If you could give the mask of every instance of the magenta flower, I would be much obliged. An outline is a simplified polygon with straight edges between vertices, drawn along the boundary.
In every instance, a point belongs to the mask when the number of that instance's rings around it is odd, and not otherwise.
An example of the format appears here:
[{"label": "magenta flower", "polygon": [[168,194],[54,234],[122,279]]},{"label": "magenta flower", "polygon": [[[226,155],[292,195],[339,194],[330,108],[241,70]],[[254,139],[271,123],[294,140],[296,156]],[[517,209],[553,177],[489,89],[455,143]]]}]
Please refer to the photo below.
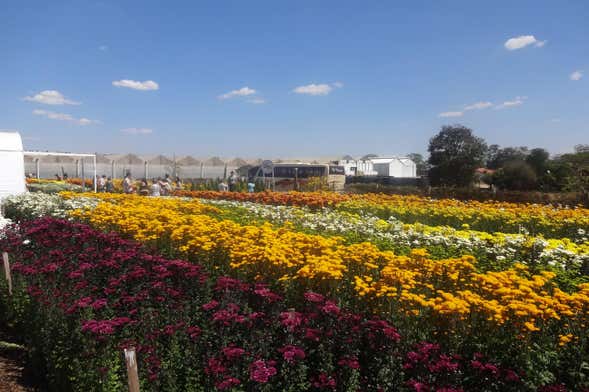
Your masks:
[{"label": "magenta flower", "polygon": [[293,363],[297,360],[301,360],[305,358],[305,354],[304,350],[296,346],[292,345],[288,345],[281,348],[277,350],[282,353],[283,357],[284,360],[289,363]]},{"label": "magenta flower", "polygon": [[302,323],[303,318],[302,314],[294,311],[290,311],[288,312],[284,312],[280,313],[280,320],[282,325],[292,332],[297,327]]},{"label": "magenta flower", "polygon": [[250,379],[259,383],[265,383],[269,381],[270,377],[276,374],[277,372],[276,368],[271,365],[270,362],[266,362],[262,360],[258,360],[253,362],[250,366]]},{"label": "magenta flower", "polygon": [[239,358],[245,354],[245,350],[241,348],[233,346],[229,346],[224,348],[223,347],[222,351],[225,357],[229,360],[234,360]]},{"label": "magenta flower", "polygon": [[325,305],[322,308],[323,312],[330,314],[338,315],[340,313],[340,309],[334,302],[330,301],[326,301]]},{"label": "magenta flower", "polygon": [[216,383],[216,387],[220,390],[224,390],[232,388],[235,386],[240,385],[240,380],[236,378],[232,377],[226,377],[223,381]]},{"label": "magenta flower", "polygon": [[208,311],[216,308],[219,304],[219,302],[213,300],[203,305],[202,306],[203,310],[204,310]]},{"label": "magenta flower", "polygon": [[313,292],[309,291],[304,294],[304,298],[308,301],[314,303],[322,303],[325,299],[323,295]]}]

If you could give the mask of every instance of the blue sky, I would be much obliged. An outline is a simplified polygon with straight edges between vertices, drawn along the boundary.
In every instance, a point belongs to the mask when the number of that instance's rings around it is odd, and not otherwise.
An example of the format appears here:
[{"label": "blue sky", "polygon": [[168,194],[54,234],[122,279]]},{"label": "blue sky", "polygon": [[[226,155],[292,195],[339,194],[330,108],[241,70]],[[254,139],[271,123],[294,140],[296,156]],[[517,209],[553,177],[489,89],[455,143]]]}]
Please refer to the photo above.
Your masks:
[{"label": "blue sky", "polygon": [[0,129],[18,129],[25,137],[25,148],[88,152],[124,152],[261,157],[423,153],[431,136],[444,124],[461,123],[472,128],[490,144],[540,146],[554,153],[567,152],[577,143],[589,143],[589,4],[585,1],[496,1],[492,2],[464,1],[220,1],[3,1],[0,21]]}]

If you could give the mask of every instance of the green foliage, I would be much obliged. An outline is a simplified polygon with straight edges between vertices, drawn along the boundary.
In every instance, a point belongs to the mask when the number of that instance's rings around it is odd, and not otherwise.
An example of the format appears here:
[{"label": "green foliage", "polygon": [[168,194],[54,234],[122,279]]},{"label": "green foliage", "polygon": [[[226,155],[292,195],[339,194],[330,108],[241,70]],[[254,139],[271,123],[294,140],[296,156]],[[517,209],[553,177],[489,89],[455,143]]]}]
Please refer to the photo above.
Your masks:
[{"label": "green foliage", "polygon": [[505,163],[492,177],[493,184],[503,189],[518,190],[532,190],[536,188],[537,184],[537,176],[531,165],[522,160],[516,160]]},{"label": "green foliage", "polygon": [[429,171],[429,177],[432,185],[458,186],[464,186],[469,185],[472,181],[476,168],[482,164],[487,147],[485,141],[481,138],[476,137],[471,129],[461,125],[456,125],[452,126],[443,126],[441,131],[437,135],[430,139],[428,150],[430,155],[428,162],[432,167]]}]

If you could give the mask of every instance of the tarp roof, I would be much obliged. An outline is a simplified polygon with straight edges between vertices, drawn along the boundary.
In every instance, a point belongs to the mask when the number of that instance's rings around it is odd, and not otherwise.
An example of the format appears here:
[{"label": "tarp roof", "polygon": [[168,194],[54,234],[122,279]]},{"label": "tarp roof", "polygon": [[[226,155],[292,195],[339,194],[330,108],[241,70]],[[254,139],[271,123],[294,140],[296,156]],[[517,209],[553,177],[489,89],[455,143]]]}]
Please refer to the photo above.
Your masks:
[{"label": "tarp roof", "polygon": [[178,164],[184,166],[193,166],[200,165],[201,161],[198,160],[191,156],[187,156],[177,161]]},{"label": "tarp roof", "polygon": [[158,155],[147,161],[151,164],[169,165],[173,163],[173,161],[163,155]]}]

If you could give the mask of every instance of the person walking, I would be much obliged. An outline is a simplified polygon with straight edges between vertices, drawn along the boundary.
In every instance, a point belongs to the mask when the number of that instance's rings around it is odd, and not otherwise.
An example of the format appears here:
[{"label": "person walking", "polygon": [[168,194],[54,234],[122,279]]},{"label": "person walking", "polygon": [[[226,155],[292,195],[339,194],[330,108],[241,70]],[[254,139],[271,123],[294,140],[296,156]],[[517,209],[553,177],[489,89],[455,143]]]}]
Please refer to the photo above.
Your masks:
[{"label": "person walking", "polygon": [[226,192],[230,189],[229,188],[227,184],[224,180],[221,180],[218,184],[218,188],[219,192]]},{"label": "person walking", "polygon": [[143,178],[140,183],[139,192],[140,195],[144,196],[148,196],[150,193],[150,188],[148,185],[147,179],[145,178]]},{"label": "person walking", "polygon": [[176,183],[175,190],[179,190],[179,191],[183,190],[183,183],[181,179],[177,175],[176,179]]},{"label": "person walking", "polygon": [[105,186],[106,188],[107,179],[106,175],[102,175],[102,176],[98,178],[97,187],[98,192],[104,192],[106,191]]},{"label": "person walking", "polygon": [[114,193],[115,189],[114,188],[114,184],[111,178],[112,177],[108,177],[105,184],[105,192],[110,193]]},{"label": "person walking", "polygon": [[232,192],[236,191],[237,190],[237,186],[238,178],[233,170],[232,172],[231,170],[229,178],[229,191]]},{"label": "person walking", "polygon": [[151,187],[151,196],[156,197],[161,196],[161,189],[162,189],[160,184],[161,178],[156,179],[158,180],[154,179],[152,184]]},{"label": "person walking", "polygon": [[130,194],[134,192],[133,183],[130,172],[127,172],[127,173],[123,181],[123,192],[126,194]]}]

